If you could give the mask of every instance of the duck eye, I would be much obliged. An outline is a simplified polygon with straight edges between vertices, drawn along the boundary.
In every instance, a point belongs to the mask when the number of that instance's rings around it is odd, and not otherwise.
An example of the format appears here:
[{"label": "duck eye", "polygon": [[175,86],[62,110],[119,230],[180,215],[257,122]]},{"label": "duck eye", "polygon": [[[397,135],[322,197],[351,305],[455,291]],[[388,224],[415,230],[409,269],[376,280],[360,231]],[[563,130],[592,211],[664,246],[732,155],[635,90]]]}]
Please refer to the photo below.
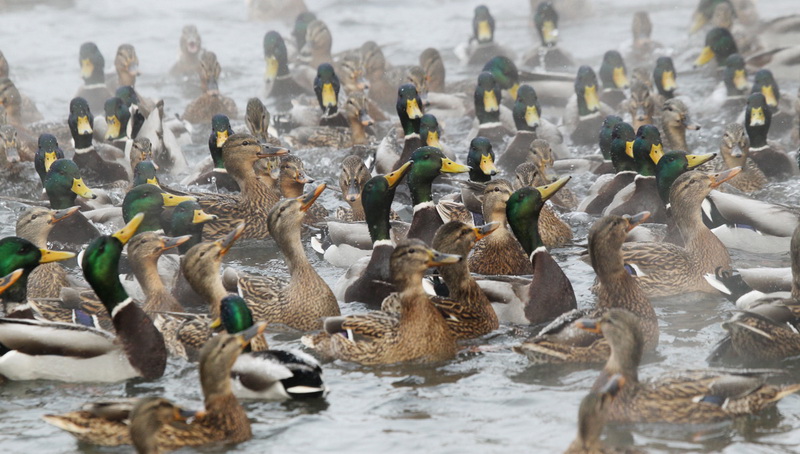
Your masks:
[{"label": "duck eye", "polygon": [[242,142],[242,145],[247,146],[248,146],[252,143],[250,141],[246,140]]}]

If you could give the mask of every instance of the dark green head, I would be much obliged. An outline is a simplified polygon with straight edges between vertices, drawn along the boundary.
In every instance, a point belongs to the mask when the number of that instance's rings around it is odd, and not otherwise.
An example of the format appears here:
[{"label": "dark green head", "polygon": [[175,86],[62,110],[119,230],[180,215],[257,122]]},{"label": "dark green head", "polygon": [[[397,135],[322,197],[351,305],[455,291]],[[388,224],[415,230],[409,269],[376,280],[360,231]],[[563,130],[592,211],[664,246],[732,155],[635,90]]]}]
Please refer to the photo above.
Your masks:
[{"label": "dark green head", "polygon": [[502,99],[501,90],[494,77],[489,71],[482,71],[479,76],[477,85],[474,92],[474,98],[475,112],[478,119],[481,124],[499,122],[500,120],[500,113],[499,106]]},{"label": "dark green head", "polygon": [[425,145],[441,148],[441,144],[439,142],[440,132],[438,120],[433,114],[424,114],[420,121],[420,138]]},{"label": "dark green head", "polygon": [[215,168],[220,169],[224,169],[225,167],[222,152],[222,148],[228,137],[234,134],[229,119],[226,115],[218,114],[211,118],[212,131],[209,137],[209,148]]},{"label": "dark green head", "polygon": [[38,141],[38,147],[34,157],[34,163],[35,169],[43,185],[44,185],[45,177],[51,166],[56,160],[64,158],[63,150],[59,146],[56,137],[50,134],[40,134]]},{"label": "dark green head", "polygon": [[125,222],[129,221],[136,215],[143,212],[145,216],[140,227],[140,231],[154,231],[162,228],[160,219],[164,205],[164,200],[161,188],[152,184],[146,183],[135,187],[128,192],[125,197],[122,204],[123,218]]},{"label": "dark green head", "polygon": [[610,148],[610,157],[616,172],[629,171],[635,171],[636,167],[633,155],[633,145],[636,135],[631,125],[623,121],[615,125],[612,130],[612,138]]},{"label": "dark green head", "polygon": [[204,224],[218,218],[216,215],[210,215],[204,212],[197,201],[189,200],[180,203],[175,207],[170,218],[168,235],[177,236],[191,235],[192,238],[186,242],[178,246],[180,253],[184,254],[193,246],[202,241],[202,233]]},{"label": "dark green head", "polygon": [[71,100],[69,109],[68,124],[74,143],[76,149],[81,149],[90,147],[92,143],[93,126],[94,118],[91,112],[87,101],[81,97],[77,97]]},{"label": "dark green head", "polygon": [[643,125],[638,129],[633,145],[633,155],[636,165],[636,170],[640,175],[647,176],[654,176],[656,165],[663,154],[663,147],[659,131],[657,127],[653,125]]},{"label": "dark green head", "polygon": [[396,105],[396,110],[400,120],[405,135],[419,134],[420,128],[420,120],[423,115],[422,106],[422,102],[414,85],[409,83],[400,86],[398,90],[398,97]]},{"label": "dark green head", "polygon": [[628,81],[625,63],[620,53],[614,50],[605,52],[599,73],[604,89],[624,89],[628,87]]},{"label": "dark green head", "polygon": [[760,92],[751,94],[748,98],[745,113],[745,128],[750,140],[751,149],[757,149],[767,145],[767,137],[771,123],[772,113],[763,94]]},{"label": "dark green head", "polygon": [[86,85],[105,83],[104,68],[104,59],[96,44],[92,42],[86,42],[81,45],[79,53],[79,63],[81,67],[81,75]]},{"label": "dark green head", "polygon": [[518,94],[512,112],[513,117],[517,130],[534,131],[539,125],[541,114],[541,109],[537,94],[532,86],[526,84],[519,87]]},{"label": "dark green head", "polygon": [[486,63],[482,70],[492,73],[496,82],[500,88],[509,92],[512,100],[516,99],[519,86],[519,73],[517,68],[513,61],[504,56],[496,56]]},{"label": "dark green head", "polygon": [[428,146],[424,146],[417,149],[412,155],[410,160],[413,164],[408,176],[407,182],[411,195],[413,205],[415,206],[421,203],[432,202],[431,187],[434,179],[442,173],[461,173],[470,171],[468,167],[457,163],[445,157],[439,148]]},{"label": "dark green head", "polygon": [[289,74],[288,61],[288,55],[285,43],[283,39],[279,33],[275,31],[269,31],[265,36],[263,42],[263,49],[265,62],[267,67],[265,75],[265,79],[269,81],[275,80],[277,76],[284,76]]},{"label": "dark green head", "polygon": [[295,40],[298,49],[302,49],[305,44],[307,28],[311,22],[317,19],[314,13],[308,11],[304,11],[297,16],[292,33],[292,35]]},{"label": "dark green head", "polygon": [[719,66],[723,65],[728,56],[738,52],[738,48],[731,32],[725,28],[717,27],[709,31],[706,36],[705,46],[695,62],[695,67],[704,65],[714,58]]},{"label": "dark green head", "polygon": [[123,100],[117,97],[107,99],[104,106],[107,126],[107,131],[105,135],[106,140],[112,140],[121,139],[127,137],[127,126],[130,119],[130,112]]},{"label": "dark green head", "polygon": [[751,93],[756,93],[761,92],[764,96],[767,104],[774,114],[778,109],[778,104],[780,100],[780,92],[779,87],[772,73],[769,69],[760,69],[755,75],[754,82]]},{"label": "dark green head", "polygon": [[126,107],[130,108],[129,107],[133,105],[139,105],[140,101],[137,94],[135,90],[132,86],[121,86],[116,89],[115,96],[121,99]]},{"label": "dark green head", "polygon": [[138,162],[134,169],[133,184],[134,187],[144,184],[150,184],[158,186],[159,184],[156,172],[155,164],[149,160],[148,160]]},{"label": "dark green head", "polygon": [[511,195],[506,204],[506,213],[508,222],[518,240],[529,255],[533,253],[536,249],[543,246],[538,227],[539,215],[544,203],[550,198],[572,178],[568,176],[548,185],[536,187],[527,186],[518,190]]},{"label": "dark green head", "polygon": [[653,74],[655,85],[659,93],[666,99],[670,99],[674,96],[674,92],[677,87],[676,80],[676,72],[674,67],[673,60],[669,57],[664,56],[657,59],[655,68]]},{"label": "dark green head", "polygon": [[622,118],[614,115],[608,115],[605,119],[601,127],[599,135],[599,146],[604,159],[607,160],[611,159],[611,145],[613,138],[613,130],[616,125],[623,122]]},{"label": "dark green head", "polygon": [[469,173],[469,180],[477,182],[489,182],[492,176],[497,175],[497,170],[494,163],[495,159],[495,155],[493,151],[491,143],[487,138],[479,136],[473,139],[470,144],[467,159],[467,164],[470,168]]},{"label": "dark green head", "polygon": [[253,317],[250,309],[243,298],[237,295],[230,294],[222,299],[220,305],[220,320],[222,325],[228,333],[235,334],[245,330],[253,326]]},{"label": "dark green head", "polygon": [[372,242],[390,239],[390,228],[389,221],[392,203],[397,185],[413,164],[412,162],[407,162],[395,171],[385,175],[377,175],[366,182],[361,193],[361,199],[366,221]]},{"label": "dark green head", "polygon": [[586,65],[584,65],[579,68],[574,85],[576,96],[577,96],[579,115],[582,116],[588,115],[598,111],[600,107],[600,103],[597,92],[598,86],[597,76],[592,68]]},{"label": "dark green head", "polygon": [[485,5],[480,5],[475,8],[475,12],[473,20],[473,38],[479,43],[488,43],[493,41],[493,35],[495,28],[495,24],[494,19],[489,10]]},{"label": "dark green head", "polygon": [[662,156],[656,166],[655,176],[660,198],[665,204],[669,202],[669,195],[672,184],[678,177],[687,171],[691,170],[712,159],[717,155],[714,153],[699,155],[690,155],[681,151],[670,151]]},{"label": "dark green head", "polygon": [[0,299],[7,302],[26,302],[27,279],[33,269],[40,264],[74,257],[74,253],[51,251],[39,248],[29,241],[15,236],[9,236],[0,240],[0,275],[5,276],[18,269],[22,269],[22,275],[3,292]]},{"label": "dark green head", "polygon": [[51,209],[58,210],[66,209],[75,205],[76,196],[80,195],[82,198],[93,199],[97,196],[83,183],[78,166],[71,160],[67,159],[58,159],[51,166],[45,177],[44,187],[51,205]]},{"label": "dark green head", "polygon": [[558,15],[551,2],[545,1],[539,3],[539,4],[534,15],[534,21],[537,31],[544,46],[549,47],[556,46],[558,39]]},{"label": "dark green head", "polygon": [[745,94],[747,87],[747,72],[744,59],[740,54],[734,53],[727,57],[725,61],[725,67],[723,73],[723,79],[727,89],[727,96],[742,96]]},{"label": "dark green head", "polygon": [[323,112],[323,115],[327,116],[336,114],[338,110],[338,99],[340,87],[340,82],[338,77],[335,73],[333,66],[327,62],[319,65],[316,76],[314,80],[314,89],[319,105]]}]

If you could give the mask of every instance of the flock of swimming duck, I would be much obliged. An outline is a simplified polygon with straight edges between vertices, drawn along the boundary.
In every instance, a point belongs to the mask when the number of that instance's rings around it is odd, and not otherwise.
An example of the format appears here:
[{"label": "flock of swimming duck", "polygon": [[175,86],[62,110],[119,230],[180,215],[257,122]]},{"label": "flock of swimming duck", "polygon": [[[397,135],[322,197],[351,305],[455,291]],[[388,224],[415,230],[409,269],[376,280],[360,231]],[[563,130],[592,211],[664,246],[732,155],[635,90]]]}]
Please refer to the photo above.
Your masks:
[{"label": "flock of swimming duck", "polygon": [[[190,412],[163,398],[94,403],[72,413],[43,418],[86,442],[104,445],[135,444],[140,453],[215,442],[237,443],[251,438],[250,422],[237,399],[325,398],[318,360],[303,351],[270,350],[263,334],[268,324],[281,324],[305,333],[301,341],[315,356],[369,365],[452,360],[462,340],[482,337],[506,322],[544,327],[514,349],[538,364],[606,364],[580,408],[578,436],[567,452],[615,452],[600,442],[604,422],[712,422],[758,412],[800,389],[800,384],[768,384],[776,370],[703,369],[640,381],[636,371],[643,355],[658,348],[659,326],[651,299],[695,293],[724,294],[739,307],[710,359],[717,364],[774,364],[800,353],[800,217],[796,209],[753,199],[777,180],[797,178],[797,158],[783,146],[797,143],[798,117],[784,104],[774,74],[788,70],[778,57],[797,48],[767,49],[757,40],[796,33],[800,19],[794,16],[763,24],[740,24],[733,8],[746,8],[747,1],[701,0],[692,31],[707,30],[705,46],[694,64],[716,63],[721,95],[708,98],[724,128],[720,156],[690,153],[685,131],[698,129],[678,91],[674,63],[651,38],[648,13],[636,12],[628,58],[639,66],[630,79],[621,53],[607,51],[599,71],[576,65],[558,43],[558,15],[552,2],[530,2],[541,46],[517,61],[537,73],[518,70],[509,51],[493,41],[495,23],[487,6],[476,7],[471,41],[455,51],[467,65],[484,65],[476,80],[444,84],[445,69],[438,49],[425,49],[417,66],[388,68],[379,45],[370,43],[332,57],[330,30],[311,11],[299,14],[289,43],[274,30],[264,36],[266,98],[275,118],[258,98],[249,99],[244,117],[249,133],[232,130],[238,107],[219,90],[220,65],[193,25],[183,28],[180,57],[170,73],[202,87],[178,122],[165,117],[163,101],[153,102],[137,93],[138,58],[132,45],[121,44],[115,59],[116,78],[105,80],[103,56],[92,42],[80,46],[80,67],[85,84],[70,103],[68,125],[39,123],[35,107],[11,82],[4,57],[0,94],[4,111],[0,160],[9,180],[39,176],[47,201],[37,200],[17,218],[16,236],[0,239],[0,269],[5,318],[0,319],[0,374],[8,380],[114,381],[162,378],[169,354],[198,362],[205,410]],[[547,249],[568,244],[574,235],[561,214],[575,210],[599,216],[588,233],[588,260],[596,273],[595,302],[578,305],[570,281]],[[321,184],[304,193],[308,178],[303,162],[285,148],[327,147],[342,155],[339,185],[344,203],[333,212],[314,202],[328,186]],[[290,279],[251,275],[220,265],[239,238],[273,239],[285,257]],[[791,252],[792,270],[734,270],[728,247],[758,252]],[[441,141],[441,119],[476,118],[464,166]],[[191,170],[181,148],[186,142],[186,123],[210,124],[209,157]],[[303,245],[311,235],[325,259],[350,267],[333,290],[313,269]],[[46,249],[48,242],[84,248],[78,258],[87,287],[77,284],[60,263],[76,254]],[[579,202],[564,175],[582,172],[599,174],[587,198]],[[396,192],[414,207],[409,225],[391,208]],[[565,109],[559,126],[543,118],[542,104]],[[374,311],[342,316],[339,304],[361,302]],[[469,174],[457,187],[435,183],[441,174]],[[666,234],[649,233],[642,223],[666,223]],[[120,270],[131,271],[136,280],[120,279]],[[751,87],[747,76],[760,64]]]}]

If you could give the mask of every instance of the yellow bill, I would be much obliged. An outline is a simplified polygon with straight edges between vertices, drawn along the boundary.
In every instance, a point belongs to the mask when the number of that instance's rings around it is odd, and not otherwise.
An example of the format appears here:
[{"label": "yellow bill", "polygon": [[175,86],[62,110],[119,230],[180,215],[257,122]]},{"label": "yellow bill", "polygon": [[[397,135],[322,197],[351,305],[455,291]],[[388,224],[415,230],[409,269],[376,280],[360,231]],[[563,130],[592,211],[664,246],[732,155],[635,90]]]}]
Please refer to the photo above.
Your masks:
[{"label": "yellow bill", "polygon": [[478,35],[477,37],[479,42],[484,42],[491,41],[493,38],[491,27],[489,21],[484,20],[478,23]]},{"label": "yellow bill", "polygon": [[439,141],[439,136],[438,131],[430,131],[427,136],[426,145],[442,149],[441,143]]},{"label": "yellow bill", "polygon": [[421,118],[423,115],[415,98],[407,100],[406,111],[407,115],[410,119],[414,119]]},{"label": "yellow bill", "polygon": [[526,123],[529,127],[533,127],[539,124],[540,118],[537,107],[535,106],[526,106],[525,119]]},{"label": "yellow bill", "polygon": [[41,256],[39,262],[41,264],[69,259],[75,257],[75,253],[64,251],[55,251],[42,248],[40,250]]},{"label": "yellow bill", "polygon": [[750,126],[760,126],[765,124],[766,120],[765,113],[762,107],[752,108],[751,111]]},{"label": "yellow bill", "polygon": [[710,61],[715,55],[712,49],[708,46],[705,46],[698,57],[693,65],[696,67],[704,65]]},{"label": "yellow bill", "polygon": [[549,199],[563,187],[565,186],[567,182],[571,179],[571,176],[566,176],[550,184],[534,188],[539,192],[543,202]]},{"label": "yellow bill", "polygon": [[590,86],[586,86],[584,90],[584,98],[587,108],[591,112],[595,112],[599,110],[600,104],[599,98],[597,94],[597,88],[595,84]]},{"label": "yellow bill", "polygon": [[87,58],[81,60],[81,75],[83,79],[88,79],[93,74],[94,70],[94,65],[91,60]]},{"label": "yellow bill", "polygon": [[144,213],[137,213],[125,226],[113,234],[111,235],[118,239],[122,244],[126,244],[135,234],[139,226],[142,222],[145,216]]},{"label": "yellow bill", "polygon": [[696,155],[690,154],[685,156],[688,162],[688,168],[692,169],[701,165],[709,161],[715,157],[717,153],[707,153],[709,154]]},{"label": "yellow bill", "polygon": [[201,209],[193,210],[193,214],[192,223],[195,224],[200,224],[206,222],[212,221],[218,219],[218,215],[210,215],[205,212]]},{"label": "yellow bill", "polygon": [[653,163],[657,164],[660,160],[663,155],[663,145],[661,144],[652,144],[651,147],[649,155]]},{"label": "yellow bill", "polygon": [[471,169],[468,166],[457,163],[446,157],[442,159],[442,163],[440,169],[441,172],[448,173],[462,173],[467,172]]},{"label": "yellow bill", "polygon": [[628,81],[626,73],[624,67],[616,67],[613,71],[613,80],[616,88],[620,89],[628,87]]},{"label": "yellow bill", "polygon": [[191,196],[182,196],[171,194],[165,192],[162,193],[163,203],[165,207],[169,207],[176,206],[181,203],[187,201],[196,201],[196,198]]},{"label": "yellow bill", "polygon": [[483,96],[484,110],[487,112],[494,112],[499,110],[498,102],[494,91],[485,91]]},{"label": "yellow bill", "polygon": [[330,83],[325,83],[322,88],[322,92],[321,94],[323,107],[333,107],[337,106],[337,101],[336,96],[333,85]]},{"label": "yellow bill", "polygon": [[96,198],[96,196],[91,189],[86,186],[81,178],[73,179],[73,183],[71,189],[77,195],[87,199],[92,199]]},{"label": "yellow bill", "polygon": [[406,173],[413,163],[412,161],[408,161],[396,170],[383,176],[388,181],[390,189],[396,187],[396,186]]},{"label": "yellow bill", "polygon": [[480,163],[479,165],[482,172],[486,175],[497,175],[497,169],[494,163],[492,156],[489,154],[483,154],[481,157]]},{"label": "yellow bill", "polygon": [[106,117],[106,121],[108,126],[107,131],[105,136],[106,140],[114,139],[120,136],[121,124],[119,120],[116,115]]},{"label": "yellow bill", "polygon": [[274,81],[277,76],[279,67],[279,63],[276,57],[273,56],[266,58],[266,63],[265,80],[270,81]]},{"label": "yellow bill", "polygon": [[79,116],[77,120],[77,127],[79,135],[84,135],[93,133],[93,128],[87,116]]},{"label": "yellow bill", "polygon": [[221,148],[227,140],[228,136],[228,131],[217,131],[216,134],[216,147]]},{"label": "yellow bill", "polygon": [[661,79],[662,88],[666,91],[672,91],[676,89],[677,85],[674,72],[672,71],[663,71]]},{"label": "yellow bill", "polygon": [[764,95],[767,105],[771,107],[777,107],[778,103],[775,95],[773,85],[765,85],[761,87],[761,93]]}]

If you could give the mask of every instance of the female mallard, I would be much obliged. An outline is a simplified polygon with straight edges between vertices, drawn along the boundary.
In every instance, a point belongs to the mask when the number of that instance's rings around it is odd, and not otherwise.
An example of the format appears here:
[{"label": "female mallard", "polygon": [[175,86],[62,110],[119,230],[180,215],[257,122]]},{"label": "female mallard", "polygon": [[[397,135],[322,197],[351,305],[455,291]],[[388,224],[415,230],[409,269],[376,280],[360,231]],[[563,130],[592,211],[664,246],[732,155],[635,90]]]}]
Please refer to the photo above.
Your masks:
[{"label": "female mallard", "polygon": [[342,160],[339,180],[339,185],[345,201],[349,207],[339,207],[336,211],[336,218],[342,221],[352,222],[365,220],[365,212],[362,203],[361,196],[362,190],[367,182],[370,178],[370,173],[366,166],[360,157],[356,155],[351,155]]},{"label": "female mallard", "polygon": [[157,434],[164,425],[189,428],[189,424],[181,425],[199,414],[197,412],[186,410],[166,399],[158,397],[145,397],[138,400],[130,412],[130,438],[138,454],[158,454],[162,452],[157,439]]},{"label": "female mallard", "polygon": [[633,216],[606,216],[595,222],[590,230],[588,239],[591,264],[597,276],[597,304],[593,310],[568,312],[545,328],[537,335],[527,340],[514,350],[525,355],[532,361],[538,363],[581,363],[602,362],[606,360],[610,352],[607,341],[600,336],[589,336],[583,331],[574,329],[572,322],[578,318],[587,315],[597,317],[613,308],[621,308],[631,312],[637,316],[644,336],[644,345],[647,350],[654,350],[657,345],[659,336],[658,321],[654,310],[646,295],[638,285],[636,278],[630,275],[623,264],[620,250],[628,232],[648,218],[649,213],[643,212]]},{"label": "female mallard", "polygon": [[684,102],[677,98],[673,98],[665,101],[661,111],[661,134],[663,141],[663,147],[670,151],[689,151],[686,141],[686,130],[699,130],[700,126],[690,120],[688,108]]},{"label": "female mallard", "polygon": [[624,90],[628,88],[628,79],[625,64],[621,54],[617,51],[612,50],[605,52],[599,71],[600,80],[603,87],[599,97],[601,102],[607,105],[615,110],[626,98]]},{"label": "female mallard", "polygon": [[315,335],[307,335],[302,338],[304,344],[325,356],[366,365],[378,365],[412,361],[423,362],[433,362],[454,358],[457,348],[456,341],[442,315],[431,303],[422,286],[423,273],[430,267],[455,263],[463,259],[459,256],[437,253],[420,240],[408,239],[399,242],[392,253],[390,263],[391,273],[400,303],[400,314],[396,315],[379,312],[329,318],[324,321],[324,331]]},{"label": "female mallard", "polygon": [[[75,214],[80,208],[76,206],[63,210],[55,211],[40,207],[31,207],[19,216],[16,225],[16,235],[29,241],[41,249],[46,249],[48,235],[55,224]],[[66,270],[57,263],[45,263],[33,269],[28,277],[27,298],[57,298],[62,287],[70,286]]]},{"label": "female mallard", "polygon": [[127,86],[134,87],[136,83],[136,79],[140,75],[139,68],[139,60],[133,45],[125,43],[120,45],[117,50],[114,61],[114,65],[116,73],[116,80],[108,80],[107,84],[111,90],[115,90],[121,86]]},{"label": "female mallard", "polygon": [[713,174],[706,174],[698,172],[686,172],[676,179],[672,185],[669,194],[672,216],[686,247],[680,247],[670,243],[626,243],[623,247],[623,259],[635,272],[637,281],[648,296],[664,296],[695,292],[704,292],[717,293],[716,289],[706,282],[704,275],[715,271],[719,267],[730,269],[730,257],[724,244],[704,225],[700,205],[711,190],[738,174],[741,168],[736,168],[721,173]]},{"label": "female mallard", "polygon": [[631,117],[633,129],[638,131],[641,126],[654,123],[653,118],[657,101],[653,96],[648,85],[638,80],[634,80],[631,86],[630,93],[630,97],[624,106]]},{"label": "female mallard", "polygon": [[[308,176],[305,172],[303,161],[295,155],[287,155],[281,159],[278,182],[282,198],[294,198],[301,197],[304,191],[305,185],[314,183],[314,179]],[[305,213],[303,220],[303,224],[313,225],[322,221],[328,216],[328,212],[326,208],[320,204],[313,204]]]},{"label": "female mallard", "polygon": [[533,276],[529,282],[513,284],[511,289],[504,285],[494,286],[492,281],[482,281],[481,286],[491,301],[496,302],[495,308],[501,320],[527,324],[535,324],[549,321],[565,312],[575,309],[576,302],[572,285],[559,266],[545,248],[540,237],[538,224],[541,210],[547,200],[569,181],[570,177],[564,177],[556,182],[536,188],[526,187],[515,191],[506,202],[506,216],[513,232],[527,253],[533,270]]},{"label": "female mallard", "polygon": [[574,84],[575,96],[568,101],[563,119],[563,124],[566,131],[570,136],[573,145],[591,145],[596,143],[598,133],[605,117],[613,113],[609,107],[601,103],[598,97],[598,83],[596,75],[591,67],[584,65],[579,68]]},{"label": "female mallard", "polygon": [[86,42],[81,45],[79,53],[79,62],[81,69],[81,75],[84,84],[79,89],[75,96],[83,98],[87,100],[91,109],[96,112],[102,111],[105,101],[109,98],[113,97],[113,93],[106,87],[104,68],[105,61],[100,51],[95,43],[91,42]]},{"label": "female mallard", "polygon": [[606,447],[600,439],[605,425],[607,411],[616,396],[625,383],[625,379],[621,375],[617,374],[610,378],[608,382],[597,390],[590,391],[582,400],[579,408],[578,421],[578,433],[576,438],[566,450],[564,454],[612,454],[624,452],[613,448]]},{"label": "female mallard", "polygon": [[190,236],[173,237],[164,237],[152,231],[147,231],[134,236],[128,244],[128,254],[131,268],[136,279],[141,286],[145,296],[143,310],[149,314],[166,311],[183,312],[183,308],[165,287],[161,277],[158,272],[157,263],[162,254],[166,251],[179,246],[189,240]]},{"label": "female mallard", "polygon": [[759,92],[750,95],[747,100],[745,115],[745,129],[750,140],[750,157],[768,178],[785,178],[798,174],[797,165],[790,157],[779,143],[767,139],[772,119],[772,112],[763,94]]},{"label": "female mallard", "polygon": [[551,72],[567,72],[573,70],[575,64],[572,57],[569,53],[558,46],[558,38],[559,34],[558,23],[559,17],[552,3],[548,1],[542,1],[537,4],[533,17],[533,24],[541,41],[541,45],[533,49],[523,57],[523,65]]},{"label": "female mallard", "polygon": [[727,420],[738,416],[749,415],[774,406],[781,398],[800,390],[800,384],[772,386],[764,382],[771,372],[758,373],[746,372],[740,374],[713,370],[674,372],[662,378],[646,382],[639,381],[637,371],[642,357],[644,341],[639,325],[639,318],[633,313],[620,309],[610,309],[599,320],[583,319],[575,323],[577,327],[588,332],[602,333],[610,345],[611,354],[602,372],[595,383],[594,388],[599,389],[615,374],[621,374],[625,382],[616,398],[608,408],[607,415],[609,421],[628,423],[656,423],[700,424]]},{"label": "female mallard", "polygon": [[[274,146],[280,146],[280,139],[272,135],[270,128],[270,113],[259,98],[254,97],[249,99],[246,108],[245,122],[250,133],[256,137],[262,142]],[[221,144],[220,146],[220,154],[221,152]]]},{"label": "female mallard", "polygon": [[254,136],[244,133],[238,133],[229,137],[223,146],[223,156],[228,174],[234,178],[241,189],[241,193],[237,196],[208,195],[198,198],[201,207],[209,214],[218,216],[218,219],[208,224],[206,230],[207,237],[213,239],[222,238],[243,220],[247,221],[244,233],[245,238],[265,238],[269,233],[262,213],[270,209],[280,198],[279,192],[257,175],[253,166],[259,159],[286,154],[288,150],[271,148],[260,143]]},{"label": "female mallard", "polygon": [[0,342],[9,349],[0,359],[0,373],[12,380],[48,379],[71,382],[114,382],[136,377],[152,380],[162,376],[166,365],[166,350],[162,335],[155,327],[150,318],[126,293],[118,278],[118,263],[124,246],[136,231],[145,215],[139,214],[122,229],[111,235],[104,235],[92,242],[84,251],[82,265],[84,276],[111,315],[116,335],[106,331],[79,325],[23,319],[0,319]]},{"label": "female mallard", "polygon": [[[250,439],[252,435],[250,423],[244,410],[232,392],[230,372],[242,349],[246,347],[252,339],[263,332],[265,324],[258,324],[243,332],[236,335],[221,333],[208,341],[201,351],[199,371],[205,410],[196,414],[193,422],[179,425],[165,423],[154,435],[156,444],[164,449],[175,449],[185,446],[196,446],[214,443],[239,443]],[[132,443],[129,415],[133,405],[122,403],[100,402],[86,405],[85,409],[60,415],[44,415],[43,420],[70,433],[81,442],[105,446],[117,446]]]},{"label": "female mallard", "polygon": [[217,114],[222,114],[232,118],[237,118],[238,114],[238,110],[235,103],[232,98],[226,97],[220,94],[218,84],[219,78],[221,71],[221,67],[217,60],[216,54],[210,51],[204,51],[201,56],[200,61],[200,77],[203,93],[187,105],[183,118],[192,123],[204,123]]},{"label": "female mallard", "polygon": [[200,57],[203,53],[202,40],[196,26],[191,24],[183,26],[179,43],[179,59],[171,68],[169,74],[174,77],[190,77],[199,76],[201,70]]},{"label": "female mallard", "polygon": [[735,177],[728,182],[728,184],[745,193],[751,193],[763,189],[767,183],[767,179],[764,174],[749,157],[750,146],[750,142],[743,125],[739,123],[731,123],[726,125],[720,143],[720,153],[724,167],[723,169],[731,169],[735,167],[741,167],[742,171]]},{"label": "female mallard", "polygon": [[291,275],[288,281],[279,278],[242,275],[237,277],[225,276],[238,287],[240,293],[248,302],[257,320],[262,320],[272,323],[282,323],[299,330],[319,329],[322,317],[340,315],[340,310],[336,298],[326,283],[313,268],[305,254],[300,237],[300,229],[305,213],[326,187],[323,183],[313,191],[296,198],[285,199],[277,203],[270,211],[267,217],[267,222],[270,233],[285,256]]},{"label": "female mallard", "polygon": [[[263,340],[263,336],[257,336],[244,350],[231,368],[231,379],[234,395],[242,399],[280,400],[313,398],[322,397],[327,390],[321,378],[322,370],[318,362],[307,354],[297,350],[269,350],[265,340],[257,345],[257,341]],[[253,324],[252,313],[243,298],[237,295],[228,295],[221,302],[221,317],[211,325],[221,325],[228,333],[235,334],[250,328]]]},{"label": "female mallard", "polygon": [[[93,144],[93,127],[94,119],[87,100],[78,96],[70,101],[70,113],[67,121],[72,136],[75,149],[74,161],[82,169],[91,169],[93,177],[103,182],[126,181],[130,180],[129,172],[126,168],[127,163],[124,158],[124,152],[118,148],[108,144]],[[114,120],[109,127],[109,131],[119,133],[121,129],[119,120]]]}]

